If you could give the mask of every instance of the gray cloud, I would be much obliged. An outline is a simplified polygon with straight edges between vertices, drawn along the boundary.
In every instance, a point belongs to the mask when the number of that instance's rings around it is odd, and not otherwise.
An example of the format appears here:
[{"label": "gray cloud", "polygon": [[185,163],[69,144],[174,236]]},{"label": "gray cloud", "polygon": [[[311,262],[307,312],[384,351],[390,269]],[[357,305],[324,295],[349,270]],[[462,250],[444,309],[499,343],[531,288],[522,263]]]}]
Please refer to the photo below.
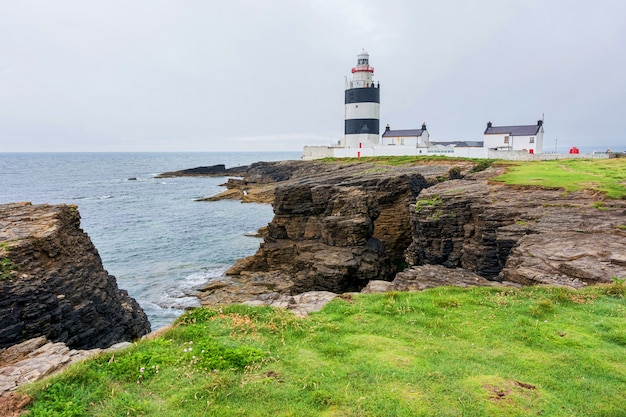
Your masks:
[{"label": "gray cloud", "polygon": [[480,139],[487,120],[500,124],[532,124],[545,113],[547,143],[558,140],[560,146],[626,148],[621,126],[626,104],[625,58],[621,44],[626,37],[626,3],[619,1],[510,0],[374,1],[199,1],[111,0],[104,2],[71,0],[43,1],[21,0],[0,5],[0,151],[144,151],[299,150],[305,144],[328,144],[342,135],[344,76],[348,76],[362,46],[367,49],[381,85],[381,124],[390,123],[395,128],[412,128],[426,121],[434,140]]}]

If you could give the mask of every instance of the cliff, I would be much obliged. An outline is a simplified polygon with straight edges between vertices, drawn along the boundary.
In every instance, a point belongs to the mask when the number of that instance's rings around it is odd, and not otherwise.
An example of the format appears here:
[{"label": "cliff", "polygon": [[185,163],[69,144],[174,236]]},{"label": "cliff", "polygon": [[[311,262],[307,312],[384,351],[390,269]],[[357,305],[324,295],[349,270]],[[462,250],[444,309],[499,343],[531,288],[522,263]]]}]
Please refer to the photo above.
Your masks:
[{"label": "cliff", "polygon": [[590,284],[611,282],[612,277],[626,278],[626,233],[623,229],[626,210],[626,203],[622,200],[602,200],[602,196],[591,192],[565,193],[561,190],[532,187],[515,187],[490,182],[489,178],[499,171],[493,169],[480,175],[470,176],[462,180],[446,181],[423,191],[410,209],[413,239],[405,254],[409,265],[440,264],[450,268],[464,268],[490,280],[507,281],[525,285],[540,284],[560,285],[577,288]]},{"label": "cliff", "polygon": [[[404,251],[411,242],[409,205],[423,189],[444,179],[457,178],[463,172],[468,173],[474,164],[468,162],[447,162],[394,166],[366,163],[284,161],[275,163],[252,163],[243,179],[226,183],[230,189],[238,189],[246,196],[267,195],[270,189],[275,216],[264,232],[264,241],[255,255],[239,261],[227,271],[227,277],[220,282],[213,282],[200,290],[200,298],[206,304],[247,301],[262,296],[272,298],[273,293],[292,295],[312,291],[329,291],[337,293],[362,290],[370,280],[393,280],[398,267],[404,265]],[[227,191],[222,197],[230,198],[231,194]]]},{"label": "cliff", "polygon": [[80,228],[80,216],[75,206],[63,205],[32,205],[28,203],[0,205],[0,259],[2,267],[0,281],[0,349],[39,336],[44,336],[51,341],[64,343],[72,349],[105,348],[118,342],[133,340],[149,332],[150,325],[144,312],[134,299],[125,291],[118,288],[115,278],[104,270],[99,254],[89,238]]},{"label": "cliff", "polygon": [[394,281],[388,285],[376,286],[387,290],[428,288],[437,285],[516,285],[549,284],[579,288],[585,285],[611,281],[612,277],[626,278],[626,233],[623,229],[626,202],[619,200],[601,201],[603,196],[589,192],[565,193],[561,190],[507,186],[489,180],[505,169],[493,167],[481,172],[473,172],[473,162],[442,161],[394,166],[360,162],[287,161],[251,164],[243,178],[228,180],[228,191],[211,199],[240,197],[244,201],[272,201],[275,216],[263,233],[265,239],[255,255],[239,261],[227,272],[228,276],[201,289],[199,295],[205,305],[254,300],[269,303],[289,295],[312,291],[346,292],[363,290],[369,282]]}]

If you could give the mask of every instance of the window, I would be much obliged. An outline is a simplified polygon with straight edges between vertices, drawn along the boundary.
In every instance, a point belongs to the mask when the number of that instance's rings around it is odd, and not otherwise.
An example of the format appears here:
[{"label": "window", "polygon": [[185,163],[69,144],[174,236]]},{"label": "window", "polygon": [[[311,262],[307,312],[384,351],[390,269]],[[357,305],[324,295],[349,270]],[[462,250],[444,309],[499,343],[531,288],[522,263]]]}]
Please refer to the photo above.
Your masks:
[{"label": "window", "polygon": [[505,136],[504,139],[504,143],[507,144],[509,143],[509,136]]},{"label": "window", "polygon": [[529,143],[535,143],[535,138],[534,137],[530,137],[530,139]]}]

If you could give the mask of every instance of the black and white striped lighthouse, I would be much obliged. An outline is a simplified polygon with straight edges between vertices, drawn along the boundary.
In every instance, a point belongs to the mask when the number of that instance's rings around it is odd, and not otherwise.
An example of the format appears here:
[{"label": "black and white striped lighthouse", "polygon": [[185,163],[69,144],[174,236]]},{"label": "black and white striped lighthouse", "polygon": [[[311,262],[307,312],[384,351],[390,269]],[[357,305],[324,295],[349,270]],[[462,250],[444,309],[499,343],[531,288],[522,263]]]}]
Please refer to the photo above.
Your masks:
[{"label": "black and white striped lighthouse", "polygon": [[357,64],[352,70],[353,78],[346,82],[345,99],[345,114],[344,147],[349,148],[370,147],[379,144],[380,95],[379,84],[375,85],[373,78],[374,68],[369,65],[369,54],[363,49],[358,55]]}]

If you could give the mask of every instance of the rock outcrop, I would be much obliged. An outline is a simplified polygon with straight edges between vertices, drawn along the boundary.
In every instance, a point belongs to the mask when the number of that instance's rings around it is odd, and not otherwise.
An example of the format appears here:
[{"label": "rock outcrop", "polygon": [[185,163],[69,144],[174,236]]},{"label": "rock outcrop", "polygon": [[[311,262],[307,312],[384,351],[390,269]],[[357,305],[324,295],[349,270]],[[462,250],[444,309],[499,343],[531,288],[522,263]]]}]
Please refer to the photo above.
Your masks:
[{"label": "rock outcrop", "polygon": [[213,282],[200,290],[199,295],[204,304],[239,302],[258,299],[264,294],[275,292],[292,295],[312,291],[329,291],[335,293],[359,291],[372,279],[392,280],[399,265],[404,262],[404,251],[411,241],[411,232],[408,208],[422,189],[444,179],[455,177],[462,171],[468,172],[472,163],[444,162],[435,164],[394,166],[365,163],[284,161],[276,163],[252,163],[243,179],[229,183],[229,189],[239,189],[252,196],[255,189],[272,189],[274,216],[263,235],[264,241],[255,255],[239,261],[227,271],[228,277],[218,282]]},{"label": "rock outcrop", "polygon": [[130,342],[122,342],[105,349],[76,350],[70,349],[62,342],[52,342],[42,336],[28,340],[5,349],[0,349],[0,397],[24,384],[37,381],[66,369],[72,364],[105,351],[115,351],[130,346]]},{"label": "rock outcrop", "polygon": [[362,162],[289,161],[252,164],[242,178],[228,180],[228,192],[211,198],[240,198],[244,201],[272,201],[275,216],[263,233],[264,241],[255,255],[237,262],[222,279],[206,286],[198,292],[204,304],[214,304],[250,301],[267,303],[267,296],[284,304],[282,296],[311,291],[349,292],[362,290],[368,283],[389,290],[415,290],[440,285],[524,285],[539,284],[562,285],[575,288],[594,283],[610,282],[612,277],[626,278],[624,215],[626,203],[585,192],[565,193],[561,190],[508,186],[489,180],[504,171],[504,167],[493,167],[477,173],[472,173],[473,163],[442,159],[434,163],[394,166]]},{"label": "rock outcrop", "polygon": [[144,312],[134,299],[125,291],[118,288],[115,278],[104,270],[99,254],[89,238],[80,228],[80,216],[75,206],[63,205],[32,205],[28,203],[0,205],[0,345],[0,349],[39,336],[44,336],[51,341],[64,343],[72,349],[105,348],[119,342],[136,339],[150,331],[150,325]]},{"label": "rock outcrop", "polygon": [[443,182],[423,191],[411,209],[413,241],[405,253],[409,265],[440,264],[450,268],[463,268],[490,280],[507,281],[526,285],[537,284],[560,285],[577,288],[594,283],[611,282],[612,277],[626,277],[626,233],[623,228],[626,211],[626,202],[618,200],[601,201],[601,196],[586,192],[565,193],[561,190],[514,187],[488,181],[489,171],[479,176]]},{"label": "rock outcrop", "polygon": [[103,352],[111,352],[126,348],[132,344],[128,342],[122,342],[105,349],[77,350],[70,349],[62,342],[52,342],[43,336],[28,340],[5,349],[0,349],[0,414],[4,417],[17,416],[21,415],[23,407],[30,403],[30,398],[16,391],[22,385],[38,381],[61,372],[73,364]]}]

